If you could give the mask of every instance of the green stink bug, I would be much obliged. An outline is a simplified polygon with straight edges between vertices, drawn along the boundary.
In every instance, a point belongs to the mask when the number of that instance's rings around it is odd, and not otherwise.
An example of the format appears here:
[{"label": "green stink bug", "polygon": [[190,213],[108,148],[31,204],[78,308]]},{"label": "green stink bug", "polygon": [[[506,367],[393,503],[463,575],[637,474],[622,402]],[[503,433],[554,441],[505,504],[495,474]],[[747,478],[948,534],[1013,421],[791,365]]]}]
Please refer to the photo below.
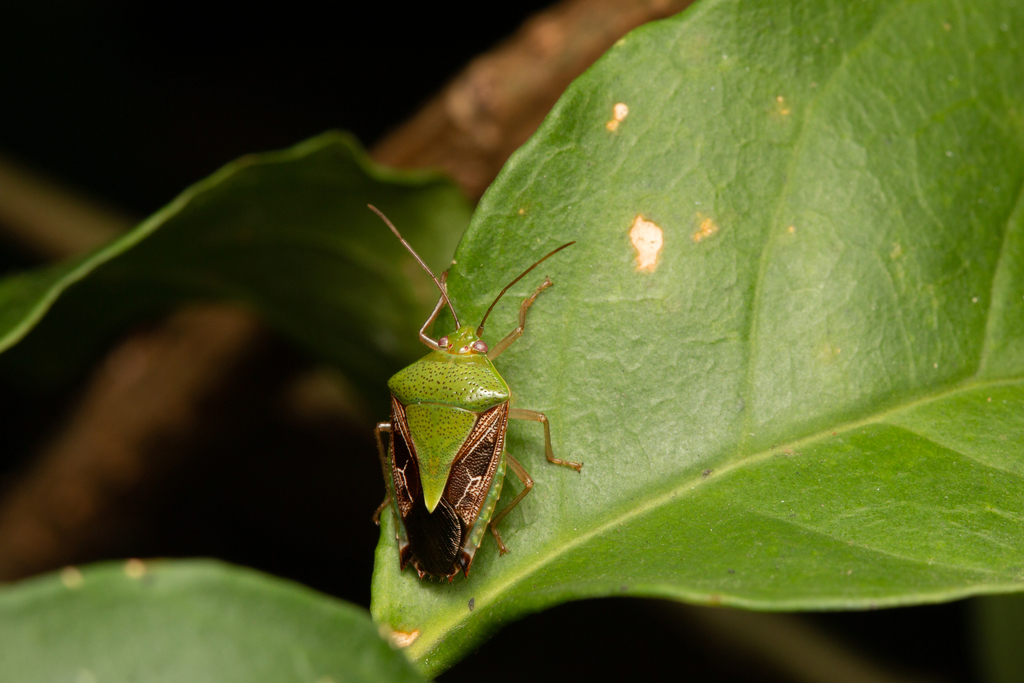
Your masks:
[{"label": "green stink bug", "polygon": [[[520,306],[519,325],[492,349],[481,339],[485,321],[502,294],[546,259],[575,242],[570,242],[553,250],[509,283],[493,301],[476,329],[461,325],[445,289],[446,272],[439,281],[386,217],[371,206],[431,277],[442,295],[432,313],[421,328],[419,338],[432,352],[390,378],[391,421],[378,423],[374,432],[387,489],[387,495],[373,517],[379,524],[379,514],[390,502],[395,522],[401,570],[411,562],[421,578],[427,575],[452,579],[461,569],[467,578],[475,554],[489,525],[502,555],[508,552],[496,526],[533,488],[533,480],[519,462],[503,450],[509,418],[543,423],[547,461],[580,471],[582,464],[553,457],[548,419],[542,412],[509,407],[513,394],[491,362],[523,334],[527,311],[541,292],[554,284],[548,277]],[[500,512],[493,514],[502,489],[506,464],[524,485],[523,490]],[[426,332],[446,304],[455,320],[456,332],[434,340]],[[389,432],[391,442],[386,450],[381,435]]]}]

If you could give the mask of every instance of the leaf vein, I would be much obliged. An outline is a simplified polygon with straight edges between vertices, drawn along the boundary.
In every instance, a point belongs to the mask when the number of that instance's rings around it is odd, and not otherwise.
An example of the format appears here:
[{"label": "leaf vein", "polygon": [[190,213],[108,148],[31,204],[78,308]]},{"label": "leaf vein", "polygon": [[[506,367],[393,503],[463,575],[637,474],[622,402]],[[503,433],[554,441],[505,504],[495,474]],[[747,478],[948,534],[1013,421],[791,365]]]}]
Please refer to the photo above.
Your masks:
[{"label": "leaf vein", "polygon": [[757,510],[749,510],[754,515],[784,523],[814,535],[826,538],[838,544],[856,548],[876,554],[929,567],[937,566],[962,571],[971,571],[980,573],[986,576],[990,576],[998,574],[994,569],[981,568],[927,559],[917,558],[866,544],[844,539],[840,539],[812,526],[800,523],[792,519],[786,518],[763,511]]},{"label": "leaf vein", "polygon": [[763,294],[763,287],[773,240],[773,230],[779,225],[786,198],[790,191],[790,186],[810,122],[819,103],[833,87],[838,77],[845,72],[853,58],[866,48],[882,29],[894,20],[895,15],[910,3],[906,0],[895,4],[879,17],[874,25],[841,59],[817,93],[811,100],[800,123],[800,129],[796,139],[774,209],[760,250],[747,330],[747,367],[742,391],[744,403],[748,407],[743,422],[740,440],[741,446],[748,440],[748,435],[754,431],[751,424],[754,412],[755,361]]}]

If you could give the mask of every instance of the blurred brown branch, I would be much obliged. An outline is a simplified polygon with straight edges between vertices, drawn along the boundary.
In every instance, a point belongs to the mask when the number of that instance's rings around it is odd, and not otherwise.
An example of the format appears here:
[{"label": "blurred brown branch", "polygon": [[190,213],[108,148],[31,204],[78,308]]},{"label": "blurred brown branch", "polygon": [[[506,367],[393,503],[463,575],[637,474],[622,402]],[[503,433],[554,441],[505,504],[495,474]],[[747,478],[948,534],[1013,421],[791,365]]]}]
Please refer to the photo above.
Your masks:
[{"label": "blurred brown branch", "polygon": [[[254,363],[260,326],[249,314],[223,307],[201,307],[180,312],[158,327],[131,336],[108,354],[85,389],[82,397],[62,428],[0,500],[0,582],[17,579],[89,557],[124,503],[173,464],[173,454],[153,455],[158,443],[196,435],[207,411],[199,408],[219,395],[219,387],[246,363]],[[371,152],[378,161],[399,168],[439,168],[451,174],[469,195],[478,199],[511,153],[531,135],[568,84],[624,34],[642,23],[678,12],[690,3],[686,0],[566,0],[531,18],[510,39],[478,58],[411,119],[383,139]],[[0,224],[42,257],[66,256],[97,245],[126,227],[125,219],[14,169],[0,166]]]},{"label": "blurred brown branch", "polygon": [[94,374],[84,394],[58,436],[50,442],[0,504],[0,576],[7,581],[61,566],[88,554],[90,549],[103,544],[118,528],[113,522],[123,501],[172,466],[181,450],[165,447],[188,437],[202,418],[204,405],[244,359],[251,356],[260,327],[250,314],[224,305],[184,309],[150,331],[134,333],[109,353]]},{"label": "blurred brown branch", "polygon": [[38,257],[53,260],[69,257],[89,250],[112,239],[132,226],[133,220],[127,216],[57,184],[10,161],[0,158],[0,230]]},{"label": "blurred brown branch", "polygon": [[473,61],[419,113],[380,142],[372,153],[382,163],[398,167],[439,168],[453,177],[471,197],[479,198],[504,164],[508,157],[532,135],[566,87],[626,33],[641,24],[680,12],[693,0],[566,0],[531,18],[508,40]]}]

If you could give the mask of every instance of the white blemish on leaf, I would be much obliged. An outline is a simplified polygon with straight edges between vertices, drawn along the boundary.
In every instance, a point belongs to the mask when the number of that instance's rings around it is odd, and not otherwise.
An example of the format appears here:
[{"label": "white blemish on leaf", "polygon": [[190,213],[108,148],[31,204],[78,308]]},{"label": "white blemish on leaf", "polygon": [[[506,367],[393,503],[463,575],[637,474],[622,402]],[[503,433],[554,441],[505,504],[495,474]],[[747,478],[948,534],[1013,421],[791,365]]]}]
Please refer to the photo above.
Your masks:
[{"label": "white blemish on leaf", "polygon": [[613,106],[612,119],[606,122],[606,128],[610,131],[616,131],[620,123],[625,120],[629,112],[628,106],[624,103],[617,103]]},{"label": "white blemish on leaf", "polygon": [[410,632],[392,631],[389,636],[390,641],[398,648],[405,648],[409,646],[419,637],[420,633],[419,629],[416,629]]},{"label": "white blemish on leaf", "polygon": [[663,231],[657,224],[646,220],[641,215],[637,215],[634,221],[629,234],[633,246],[636,250],[637,271],[653,272],[657,267],[659,255],[663,245]]}]

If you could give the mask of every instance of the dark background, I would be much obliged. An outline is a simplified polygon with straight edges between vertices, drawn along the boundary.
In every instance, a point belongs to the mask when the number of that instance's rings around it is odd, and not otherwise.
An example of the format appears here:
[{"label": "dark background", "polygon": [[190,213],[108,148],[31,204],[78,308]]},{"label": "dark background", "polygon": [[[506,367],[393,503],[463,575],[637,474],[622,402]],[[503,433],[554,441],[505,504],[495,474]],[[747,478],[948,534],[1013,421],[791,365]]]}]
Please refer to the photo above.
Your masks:
[{"label": "dark background", "polygon": [[[471,59],[504,38],[547,2],[481,3],[368,3],[357,12],[337,2],[331,9],[293,2],[278,7],[157,5],[120,1],[82,3],[59,1],[5,3],[0,10],[0,155],[139,217],[153,212],[190,184],[243,154],[288,146],[332,127],[350,130],[368,147],[402,121]],[[216,417],[201,438],[163,447],[182,451],[165,477],[125,505],[121,517],[81,562],[120,557],[217,557],[293,579],[366,606],[377,530],[368,519],[384,491],[367,422],[351,419],[295,419],[280,399],[290,380],[313,362],[269,334],[254,373],[251,365],[208,408]],[[514,624],[442,678],[485,676],[489,680],[621,679],[654,674],[698,680],[787,680],[764,669],[755,657],[741,655],[662,603],[622,598],[565,605]],[[896,671],[913,672],[948,681],[972,679],[967,602],[939,606],[807,617],[811,622]],[[0,495],[30,461],[31,454],[61,422],[82,387],[80,383],[43,396],[0,382]],[[35,258],[0,234],[0,270],[34,266]]]}]

